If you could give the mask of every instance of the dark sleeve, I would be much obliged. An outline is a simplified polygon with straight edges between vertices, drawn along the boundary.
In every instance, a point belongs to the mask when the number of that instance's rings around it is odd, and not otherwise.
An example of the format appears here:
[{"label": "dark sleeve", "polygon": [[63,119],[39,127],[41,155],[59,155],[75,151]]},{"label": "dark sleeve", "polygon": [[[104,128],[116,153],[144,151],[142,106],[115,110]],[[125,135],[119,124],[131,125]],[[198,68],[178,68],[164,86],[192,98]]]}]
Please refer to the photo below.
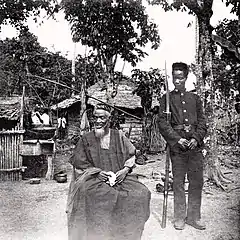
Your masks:
[{"label": "dark sleeve", "polygon": [[89,160],[85,150],[82,138],[81,136],[76,146],[72,155],[69,160],[70,164],[72,164],[75,168],[84,170],[88,168],[93,167],[93,166],[90,160]]},{"label": "dark sleeve", "polygon": [[163,96],[160,100],[159,114],[158,117],[159,125],[159,129],[161,133],[167,142],[171,147],[175,145],[181,138],[177,132],[172,128],[171,124],[167,122],[166,108],[166,95],[163,95]]},{"label": "dark sleeve", "polygon": [[126,157],[125,157],[126,159],[124,160],[126,160],[135,155],[136,151],[136,149],[129,139],[121,132],[119,132],[121,141],[121,143],[123,146],[123,150],[124,152]]},{"label": "dark sleeve", "polygon": [[136,149],[129,139],[121,132],[119,132],[121,145],[123,146],[123,153],[125,164],[124,162],[124,167],[128,167],[130,169],[129,172],[130,174],[132,171],[132,170],[136,165],[135,166],[135,161]]},{"label": "dark sleeve", "polygon": [[196,99],[197,121],[197,127],[195,132],[194,132],[192,137],[196,139],[198,142],[200,144],[204,138],[207,132],[206,120],[205,116],[203,112],[203,108],[202,103],[199,96],[196,95]]}]

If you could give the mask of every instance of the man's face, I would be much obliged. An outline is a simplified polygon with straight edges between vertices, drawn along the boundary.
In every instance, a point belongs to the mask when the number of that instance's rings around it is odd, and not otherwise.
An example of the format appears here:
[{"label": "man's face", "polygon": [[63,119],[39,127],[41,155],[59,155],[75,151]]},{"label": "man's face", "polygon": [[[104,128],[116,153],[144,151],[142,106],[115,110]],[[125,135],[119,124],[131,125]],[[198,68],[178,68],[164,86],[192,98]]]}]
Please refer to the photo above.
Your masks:
[{"label": "man's face", "polygon": [[107,133],[109,126],[109,119],[108,112],[104,111],[106,110],[99,109],[94,112],[94,127],[96,135],[98,135],[100,137],[105,134]]},{"label": "man's face", "polygon": [[180,70],[174,70],[173,73],[173,83],[176,89],[181,90],[185,89],[185,83],[187,79],[188,78],[184,75],[184,71]]}]

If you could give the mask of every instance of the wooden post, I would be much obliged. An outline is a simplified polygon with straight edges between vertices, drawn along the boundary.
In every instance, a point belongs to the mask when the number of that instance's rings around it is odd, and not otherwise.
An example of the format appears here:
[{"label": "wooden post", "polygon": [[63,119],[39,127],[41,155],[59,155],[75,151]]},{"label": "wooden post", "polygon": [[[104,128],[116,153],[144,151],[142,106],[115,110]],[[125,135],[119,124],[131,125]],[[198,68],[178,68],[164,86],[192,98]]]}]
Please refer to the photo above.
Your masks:
[{"label": "wooden post", "polygon": [[[75,87],[76,81],[76,75],[75,70],[76,54],[76,42],[73,42],[74,46],[73,54],[72,63],[72,86],[70,86],[74,89],[76,86]],[[71,92],[72,98],[75,94],[75,93],[72,89],[72,94]]]},{"label": "wooden post", "polygon": [[[3,159],[2,144],[2,138],[0,134],[0,168],[1,170],[3,168],[2,164],[3,166]],[[0,171],[0,182],[2,179],[2,174]]]},{"label": "wooden post", "polygon": [[[17,153],[18,161],[18,167],[22,168],[23,167],[23,156],[19,154],[20,152],[20,146],[24,145],[23,144],[23,134],[22,134],[18,136],[19,140],[19,142],[18,140],[19,146],[17,147],[18,149],[18,155]],[[18,180],[22,180],[22,170],[24,169],[21,169],[21,171],[19,171],[18,178]]]},{"label": "wooden post", "polygon": [[47,155],[46,154],[47,158],[48,167],[45,179],[48,180],[52,180],[53,178],[53,169],[54,171],[53,166],[53,155]]},{"label": "wooden post", "polygon": [[53,145],[52,154],[47,154],[47,159],[48,167],[47,172],[45,178],[47,180],[51,180],[53,179],[54,171],[54,167],[53,160],[55,159],[56,155],[56,143],[54,140]]},{"label": "wooden post", "polygon": [[23,121],[24,117],[23,119],[24,111],[24,102],[25,90],[25,86],[23,86],[23,91],[21,101],[20,116],[20,130],[24,129],[23,128]]}]

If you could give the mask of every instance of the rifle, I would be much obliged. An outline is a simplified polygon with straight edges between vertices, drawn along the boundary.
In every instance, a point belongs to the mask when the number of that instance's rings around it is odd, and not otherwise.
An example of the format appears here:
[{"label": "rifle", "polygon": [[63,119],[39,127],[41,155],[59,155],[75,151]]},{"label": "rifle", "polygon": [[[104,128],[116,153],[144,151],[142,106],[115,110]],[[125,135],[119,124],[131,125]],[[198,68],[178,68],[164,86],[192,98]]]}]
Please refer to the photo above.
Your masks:
[{"label": "rifle", "polygon": [[[168,196],[169,180],[169,176],[170,158],[170,149],[169,144],[167,144],[166,148],[166,152],[165,169],[165,174],[164,189],[164,193],[163,210],[161,227],[164,228],[166,227],[167,212]],[[165,60],[165,77],[166,95],[166,110],[165,115],[166,113],[166,118],[167,122],[170,122],[171,114],[170,110],[169,97],[169,91],[167,75],[166,62]]]}]

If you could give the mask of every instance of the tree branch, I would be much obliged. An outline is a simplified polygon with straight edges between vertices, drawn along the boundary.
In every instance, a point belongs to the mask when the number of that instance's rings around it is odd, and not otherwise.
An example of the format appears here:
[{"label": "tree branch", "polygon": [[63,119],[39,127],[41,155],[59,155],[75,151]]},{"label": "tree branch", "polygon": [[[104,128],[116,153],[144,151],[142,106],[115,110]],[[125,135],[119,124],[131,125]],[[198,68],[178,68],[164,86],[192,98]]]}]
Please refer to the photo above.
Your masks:
[{"label": "tree branch", "polygon": [[[196,0],[182,0],[182,2],[185,6],[189,8],[189,10],[196,14],[198,16],[202,11],[202,9],[203,5],[198,3],[202,2],[205,3],[205,1],[203,0],[200,1]],[[209,0],[205,0],[207,1]]]}]

